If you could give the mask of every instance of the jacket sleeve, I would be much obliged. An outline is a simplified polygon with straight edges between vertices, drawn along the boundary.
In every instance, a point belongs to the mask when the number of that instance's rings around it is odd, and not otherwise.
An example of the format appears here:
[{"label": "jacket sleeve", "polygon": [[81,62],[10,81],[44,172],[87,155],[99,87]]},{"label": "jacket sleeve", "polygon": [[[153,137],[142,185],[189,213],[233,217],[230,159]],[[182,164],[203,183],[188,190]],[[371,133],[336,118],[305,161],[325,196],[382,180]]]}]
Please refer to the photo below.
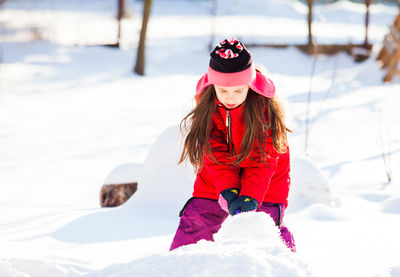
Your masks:
[{"label": "jacket sleeve", "polygon": [[253,159],[253,161],[246,161],[241,164],[243,171],[241,178],[241,185],[240,196],[242,195],[249,196],[256,199],[261,206],[267,191],[269,187],[272,176],[274,175],[277,167],[278,160],[280,155],[273,146],[272,139],[268,136],[266,144],[266,150],[267,158],[266,163],[257,163],[254,161],[258,159]]}]

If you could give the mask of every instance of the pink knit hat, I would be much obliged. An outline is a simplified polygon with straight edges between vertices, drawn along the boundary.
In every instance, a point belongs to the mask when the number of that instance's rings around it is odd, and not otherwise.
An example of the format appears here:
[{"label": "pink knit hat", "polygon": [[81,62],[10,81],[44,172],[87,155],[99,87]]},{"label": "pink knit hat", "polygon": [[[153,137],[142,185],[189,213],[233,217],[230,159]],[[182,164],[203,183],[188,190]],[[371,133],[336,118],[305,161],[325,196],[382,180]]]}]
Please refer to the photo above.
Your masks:
[{"label": "pink knit hat", "polygon": [[251,54],[245,47],[243,43],[233,38],[231,41],[225,40],[218,44],[210,54],[210,63],[206,74],[204,74],[198,82],[196,88],[196,100],[200,99],[200,95],[204,90],[205,88],[212,84],[224,87],[247,85],[254,91],[268,98],[273,98],[275,91],[275,87],[271,79],[268,78],[261,73],[256,71],[253,63]]}]

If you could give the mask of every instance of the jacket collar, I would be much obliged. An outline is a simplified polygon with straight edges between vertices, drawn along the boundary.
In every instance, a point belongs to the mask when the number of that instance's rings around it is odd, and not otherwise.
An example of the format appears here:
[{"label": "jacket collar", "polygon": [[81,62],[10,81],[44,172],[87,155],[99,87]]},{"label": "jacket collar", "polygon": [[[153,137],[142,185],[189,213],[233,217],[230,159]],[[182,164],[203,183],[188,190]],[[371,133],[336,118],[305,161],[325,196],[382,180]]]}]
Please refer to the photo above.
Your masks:
[{"label": "jacket collar", "polygon": [[243,103],[236,107],[232,109],[230,109],[225,106],[216,98],[215,103],[217,107],[222,107],[222,108],[231,112],[235,112],[243,109],[245,101]]}]

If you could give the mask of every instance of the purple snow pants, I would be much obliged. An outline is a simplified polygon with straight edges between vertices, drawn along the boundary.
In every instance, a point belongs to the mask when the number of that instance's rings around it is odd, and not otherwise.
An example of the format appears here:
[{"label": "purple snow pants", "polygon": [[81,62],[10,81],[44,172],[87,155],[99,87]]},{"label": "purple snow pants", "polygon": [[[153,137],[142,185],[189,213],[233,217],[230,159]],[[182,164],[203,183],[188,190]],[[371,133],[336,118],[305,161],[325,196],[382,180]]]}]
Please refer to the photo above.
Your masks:
[{"label": "purple snow pants", "polygon": [[[180,214],[181,217],[180,222],[171,246],[170,251],[184,245],[193,244],[202,239],[213,241],[213,234],[217,232],[228,215],[218,204],[217,200],[202,198],[191,198],[186,203]],[[277,204],[266,202],[263,203],[255,212],[264,212],[270,215],[280,229],[282,239],[291,251],[296,252],[295,241],[290,231],[281,223],[284,215],[284,204]]]}]

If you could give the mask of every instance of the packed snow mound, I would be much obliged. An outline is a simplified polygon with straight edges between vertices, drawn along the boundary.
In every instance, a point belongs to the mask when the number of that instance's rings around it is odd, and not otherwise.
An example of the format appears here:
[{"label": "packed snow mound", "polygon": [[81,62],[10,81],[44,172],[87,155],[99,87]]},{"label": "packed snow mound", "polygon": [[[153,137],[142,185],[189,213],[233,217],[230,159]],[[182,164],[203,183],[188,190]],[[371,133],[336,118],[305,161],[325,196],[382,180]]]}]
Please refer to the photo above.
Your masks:
[{"label": "packed snow mound", "polygon": [[289,196],[289,204],[287,212],[297,212],[314,204],[324,204],[333,207],[339,206],[340,202],[332,191],[328,177],[320,169],[308,156],[303,155],[291,158],[291,186]]},{"label": "packed snow mound", "polygon": [[117,184],[123,184],[137,182],[139,178],[142,165],[138,163],[125,163],[127,164],[122,164],[116,167],[108,174],[103,183],[104,185]]},{"label": "packed snow mound", "polygon": [[396,195],[386,200],[383,204],[383,206],[382,211],[386,213],[399,214],[400,214],[400,195]]},{"label": "packed snow mound", "polygon": [[239,242],[245,242],[250,244],[255,242],[256,244],[263,242],[267,246],[271,248],[279,248],[283,246],[285,250],[287,250],[282,241],[279,234],[279,230],[270,216],[265,213],[255,213],[250,212],[246,213],[242,213],[234,216],[229,216],[223,223],[220,230],[213,236],[215,241],[223,243],[236,241]]},{"label": "packed snow mound", "polygon": [[130,199],[127,204],[143,207],[148,207],[148,209],[156,209],[168,216],[172,213],[175,218],[185,203],[192,195],[193,182],[195,177],[192,166],[184,163],[177,165],[181,151],[181,144],[182,138],[180,134],[178,124],[168,128],[161,133],[151,148],[142,167],[138,182],[138,190]]},{"label": "packed snow mound", "polygon": [[151,256],[125,264],[115,265],[96,272],[92,272],[87,275],[91,277],[134,276],[148,277],[157,276],[191,277],[238,276],[260,276],[267,277],[271,276],[288,277],[302,276],[307,277],[316,276],[310,266],[301,259],[298,254],[292,253],[284,244],[279,236],[278,230],[270,216],[264,213],[243,213],[227,219],[222,225],[218,233],[214,236],[215,242],[201,240],[196,244],[183,246],[168,253],[155,254]]}]

